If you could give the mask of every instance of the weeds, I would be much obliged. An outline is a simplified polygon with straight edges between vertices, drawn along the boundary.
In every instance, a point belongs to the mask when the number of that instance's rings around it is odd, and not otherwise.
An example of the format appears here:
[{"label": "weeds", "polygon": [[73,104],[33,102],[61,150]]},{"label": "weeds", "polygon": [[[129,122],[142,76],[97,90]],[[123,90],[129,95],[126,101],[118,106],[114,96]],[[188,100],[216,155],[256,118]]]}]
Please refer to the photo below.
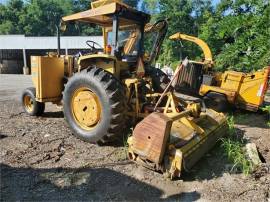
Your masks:
[{"label": "weeds", "polygon": [[126,160],[127,158],[128,160],[128,150],[129,146],[128,143],[128,139],[132,134],[133,133],[129,133],[128,135],[123,137],[123,143],[124,149],[123,147],[124,151]]},{"label": "weeds", "polygon": [[[124,135],[123,134],[122,140],[120,139],[118,139],[121,144],[121,149],[119,149],[115,152],[115,156],[118,161],[124,161],[129,159],[129,158],[128,154],[129,150],[128,138],[131,136],[132,132],[128,131],[128,133]],[[120,142],[121,141],[123,142]]]},{"label": "weeds", "polygon": [[270,105],[268,105],[266,106],[261,108],[262,111],[267,113],[268,115],[268,120],[267,120],[266,124],[270,129]]},{"label": "weeds", "polygon": [[270,105],[265,105],[267,106],[261,107],[261,109],[262,111],[268,113],[270,116]]},{"label": "weeds", "polygon": [[227,122],[229,129],[229,134],[231,135],[235,134],[236,129],[235,128],[235,123],[234,116],[230,116],[227,118]]},{"label": "weeds", "polygon": [[248,175],[252,170],[252,166],[250,162],[247,159],[243,150],[243,143],[242,143],[238,141],[232,140],[230,138],[226,138],[222,140],[223,144],[222,145],[225,150],[226,154],[227,155],[229,160],[232,161],[233,165],[232,170],[236,168],[238,168],[246,175]]},{"label": "weeds", "polygon": [[234,116],[229,116],[227,119],[228,126],[229,130],[229,134],[228,137],[222,139],[222,146],[224,149],[229,160],[233,162],[233,166],[232,170],[236,168],[238,168],[246,175],[248,175],[252,170],[252,166],[251,164],[246,157],[245,152],[243,148],[245,144],[244,141],[243,137],[240,137],[235,127],[235,121]]}]

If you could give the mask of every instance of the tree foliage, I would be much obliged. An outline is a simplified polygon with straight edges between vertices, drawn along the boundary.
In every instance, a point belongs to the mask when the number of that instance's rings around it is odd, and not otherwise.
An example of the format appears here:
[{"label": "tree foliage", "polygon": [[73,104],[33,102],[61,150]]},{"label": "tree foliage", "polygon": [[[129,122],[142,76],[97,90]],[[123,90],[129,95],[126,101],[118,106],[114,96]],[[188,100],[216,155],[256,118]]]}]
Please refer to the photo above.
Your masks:
[{"label": "tree foliage", "polygon": [[22,34],[23,32],[23,25],[20,24],[20,17],[24,12],[24,6],[23,1],[19,0],[12,0],[5,6],[1,4],[0,5],[0,34]]},{"label": "tree foliage", "polygon": [[[270,64],[270,5],[269,0],[222,0],[214,7],[211,0],[124,0],[124,2],[132,6],[149,13],[152,15],[152,21],[167,18],[169,22],[169,28],[167,38],[164,42],[159,61],[165,64],[178,62],[182,58],[187,56],[191,59],[201,58],[202,52],[196,45],[189,42],[170,41],[168,37],[177,32],[198,36],[207,42],[213,52],[216,68],[224,70],[227,69],[233,69],[243,71],[250,71],[254,69],[258,69]],[[10,0],[4,5],[0,4],[0,34],[23,34],[33,36],[51,36],[55,35],[55,25],[59,23],[61,17],[67,15],[85,10],[90,8],[91,0]],[[101,34],[100,29],[83,24],[69,26],[66,35],[92,35]]]},{"label": "tree foliage", "polygon": [[208,19],[201,27],[199,36],[207,41],[210,45],[216,57],[216,66],[220,69],[235,69],[241,71],[248,71],[261,68],[266,65],[270,64],[270,6],[269,1],[259,0],[222,0],[218,6],[216,12],[211,16]]},{"label": "tree foliage", "polygon": [[[160,1],[154,0],[149,1],[145,1],[143,5],[142,4],[143,9],[153,14],[153,20],[168,18],[169,26],[167,39],[164,42],[161,57],[160,55],[159,61],[164,64],[179,63],[179,61],[187,56],[191,59],[195,59],[199,55],[201,54],[201,50],[195,45],[189,42],[183,41],[172,41],[168,39],[172,34],[179,32],[183,33],[197,36],[199,32],[199,28],[206,20],[203,14],[207,12],[211,13],[213,8],[212,9],[211,1],[205,0],[193,0],[195,1],[187,0],[164,0]],[[155,5],[155,7],[152,6]]]},{"label": "tree foliage", "polygon": [[[221,70],[232,69],[240,71],[249,71],[259,69],[270,64],[270,4],[268,0],[221,0],[219,4],[215,7],[207,0],[149,0],[145,0],[141,9],[153,14],[155,19],[165,18],[169,18],[169,29],[168,36],[177,32],[198,36],[207,42],[213,52],[216,68]],[[176,63],[182,58],[187,57],[194,59],[203,53],[195,45],[188,42],[173,42],[167,39],[163,45],[162,55],[159,60],[163,63]]]},{"label": "tree foliage", "polygon": [[[0,34],[24,34],[30,36],[52,36],[56,34],[56,25],[60,25],[59,24],[61,17],[85,10],[89,9],[91,1],[89,0],[34,0],[11,0],[5,5],[0,5]],[[80,35],[101,34],[100,29],[95,29],[82,23],[69,26],[67,32],[65,32],[65,35]]]}]

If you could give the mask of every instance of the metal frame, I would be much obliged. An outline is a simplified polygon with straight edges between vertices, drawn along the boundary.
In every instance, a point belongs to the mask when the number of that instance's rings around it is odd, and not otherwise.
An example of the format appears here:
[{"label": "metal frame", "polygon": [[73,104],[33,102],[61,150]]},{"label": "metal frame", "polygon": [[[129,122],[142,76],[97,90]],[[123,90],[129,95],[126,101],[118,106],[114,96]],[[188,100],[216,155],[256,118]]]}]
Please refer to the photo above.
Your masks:
[{"label": "metal frame", "polygon": [[113,24],[112,28],[113,38],[112,51],[112,55],[115,56],[117,51],[118,51],[118,40],[119,24],[119,19],[118,15],[114,15],[113,18]]}]

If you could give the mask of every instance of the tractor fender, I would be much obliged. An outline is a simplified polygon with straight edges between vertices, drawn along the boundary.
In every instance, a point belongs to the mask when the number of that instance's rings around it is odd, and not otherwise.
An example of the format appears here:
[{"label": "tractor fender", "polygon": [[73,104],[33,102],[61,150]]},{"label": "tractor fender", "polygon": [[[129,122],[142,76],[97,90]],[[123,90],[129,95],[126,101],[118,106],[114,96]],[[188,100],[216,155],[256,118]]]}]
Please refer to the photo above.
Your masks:
[{"label": "tractor fender", "polygon": [[116,68],[117,58],[113,56],[105,54],[92,54],[90,55],[86,55],[79,57],[78,61],[79,67],[79,71],[81,71],[84,69],[89,68],[89,66],[98,67],[103,69],[113,74],[117,73],[116,72]]}]

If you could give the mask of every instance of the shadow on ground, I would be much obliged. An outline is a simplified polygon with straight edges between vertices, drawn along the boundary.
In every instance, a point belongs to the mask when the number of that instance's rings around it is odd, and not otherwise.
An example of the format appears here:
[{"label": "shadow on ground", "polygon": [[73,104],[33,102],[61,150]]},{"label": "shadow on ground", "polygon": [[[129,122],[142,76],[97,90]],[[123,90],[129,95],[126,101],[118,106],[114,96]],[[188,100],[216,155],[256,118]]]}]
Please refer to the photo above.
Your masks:
[{"label": "shadow on ground", "polygon": [[104,168],[65,169],[62,168],[50,169],[18,168],[14,168],[4,164],[1,164],[1,201],[8,201],[60,201],[121,201],[125,200],[130,201],[146,201],[153,200],[157,201],[184,200],[193,201],[200,198],[200,194],[197,192],[180,192],[179,194],[163,199],[163,191],[155,187],[137,180],[136,179],[110,169]]},{"label": "shadow on ground", "polygon": [[47,118],[64,118],[64,116],[63,111],[58,111],[56,112],[44,112],[44,114],[42,114],[42,117]]},{"label": "shadow on ground", "polygon": [[210,180],[214,178],[221,177],[224,173],[229,172],[229,168],[231,164],[224,152],[224,150],[221,145],[223,143],[219,142],[212,150],[205,155],[195,164],[191,170],[184,172],[181,178],[185,181],[193,181],[198,180],[196,181]]},{"label": "shadow on ground", "polygon": [[237,112],[231,113],[234,115],[235,123],[235,124],[244,125],[249,127],[253,127],[260,128],[268,129],[269,127],[267,124],[268,121],[270,121],[270,115],[265,112],[263,112],[260,110],[257,112],[252,112],[241,110],[237,110]]},{"label": "shadow on ground", "polygon": [[1,133],[0,134],[0,140],[5,138],[8,137],[8,136]]}]

